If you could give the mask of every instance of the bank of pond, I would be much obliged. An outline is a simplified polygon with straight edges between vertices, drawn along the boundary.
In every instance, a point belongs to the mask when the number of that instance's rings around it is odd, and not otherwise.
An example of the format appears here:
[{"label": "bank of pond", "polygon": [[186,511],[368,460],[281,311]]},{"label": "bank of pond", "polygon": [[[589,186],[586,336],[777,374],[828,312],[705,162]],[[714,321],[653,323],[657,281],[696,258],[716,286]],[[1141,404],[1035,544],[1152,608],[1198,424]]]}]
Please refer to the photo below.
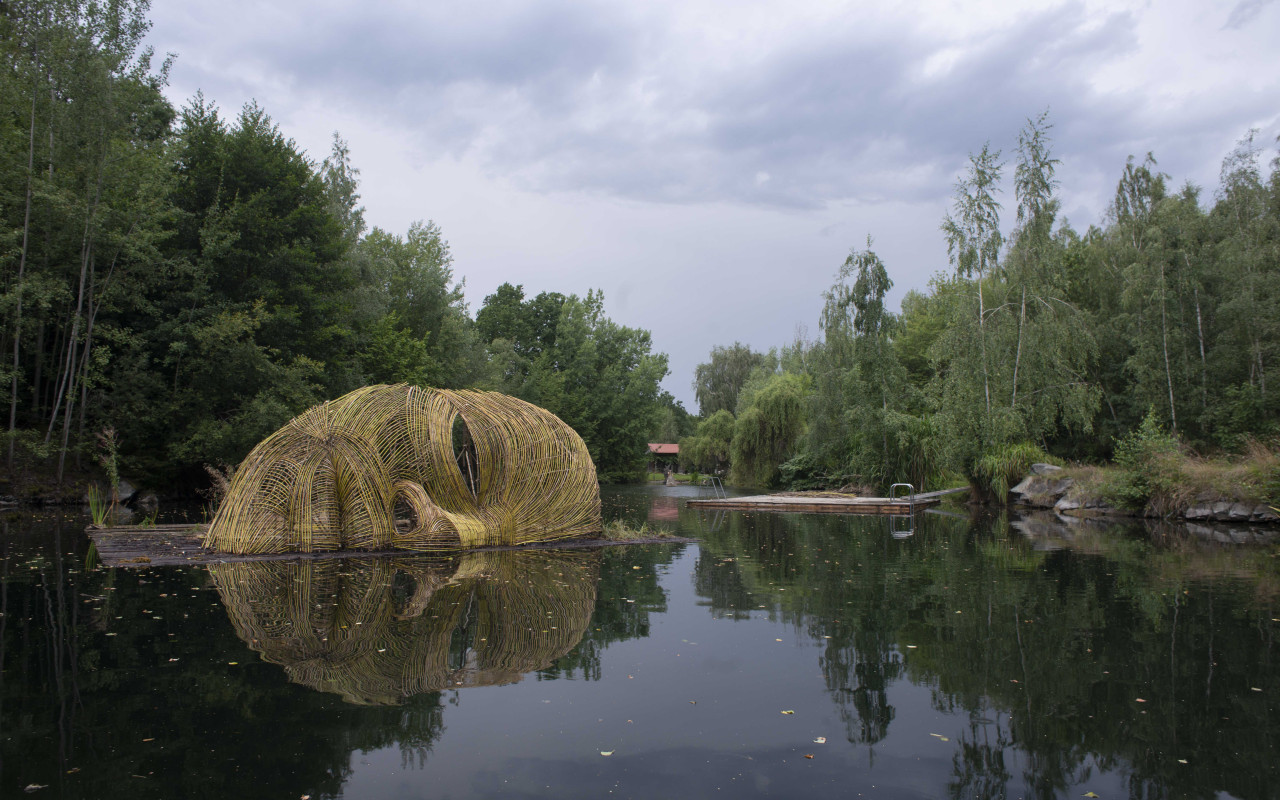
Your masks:
[{"label": "bank of pond", "polygon": [[472,552],[445,558],[412,556],[107,568],[96,558],[81,514],[26,512],[0,515],[0,797],[277,797],[708,796],[719,791],[741,796],[1017,797],[1148,796],[1268,798],[1280,776],[1274,757],[1280,728],[1280,683],[1274,663],[1280,618],[1280,550],[1267,525],[1252,525],[1248,544],[1232,543],[1229,526],[1203,525],[1221,536],[1153,519],[1116,521],[958,506],[901,517],[699,510],[686,504],[699,488],[605,487],[604,517],[693,540],[589,549]]}]

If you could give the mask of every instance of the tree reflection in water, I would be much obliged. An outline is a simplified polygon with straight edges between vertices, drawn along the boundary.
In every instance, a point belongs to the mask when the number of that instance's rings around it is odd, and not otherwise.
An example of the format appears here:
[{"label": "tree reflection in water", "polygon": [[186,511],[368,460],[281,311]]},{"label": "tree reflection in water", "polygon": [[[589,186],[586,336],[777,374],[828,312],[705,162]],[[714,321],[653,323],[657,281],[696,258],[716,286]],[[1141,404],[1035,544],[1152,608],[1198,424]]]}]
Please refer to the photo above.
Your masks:
[{"label": "tree reflection in water", "polygon": [[240,562],[209,566],[211,575],[239,637],[267,661],[283,666],[291,682],[341,695],[346,702],[364,705],[395,705],[417,694],[449,688],[509,684],[520,680],[524,673],[544,669],[580,642],[595,607],[600,568],[598,552],[503,551],[467,554],[453,560],[381,559]]}]

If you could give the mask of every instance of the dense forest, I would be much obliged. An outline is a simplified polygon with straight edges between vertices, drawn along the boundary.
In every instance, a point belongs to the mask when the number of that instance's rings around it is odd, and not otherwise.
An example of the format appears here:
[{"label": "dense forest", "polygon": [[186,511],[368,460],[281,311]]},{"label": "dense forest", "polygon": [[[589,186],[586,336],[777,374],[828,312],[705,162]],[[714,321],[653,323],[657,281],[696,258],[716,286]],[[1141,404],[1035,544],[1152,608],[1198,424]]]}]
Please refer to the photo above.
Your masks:
[{"label": "dense forest", "polygon": [[[1211,202],[1190,183],[1176,189],[1151,154],[1125,163],[1104,221],[1081,233],[1059,218],[1058,170],[1047,113],[1027,121],[1009,161],[988,146],[972,156],[942,224],[951,268],[934,276],[926,292],[909,291],[896,314],[884,305],[892,281],[871,240],[849,254],[825,298],[818,341],[799,340],[763,354],[739,343],[715,347],[694,377],[701,421],[680,448],[686,469],[728,470],[733,483],[811,488],[855,484],[883,488],[897,480],[930,487],[961,479],[1000,495],[1033,460],[1139,461],[1162,449],[1207,453],[1264,452],[1274,466],[1280,414],[1280,159],[1271,162],[1268,177],[1256,132],[1249,132],[1226,157]],[[1012,161],[1014,223],[1006,236],[1000,188],[1009,170]],[[1280,495],[1279,473],[1268,490]]]},{"label": "dense forest", "polygon": [[163,96],[169,63],[157,64],[142,43],[149,26],[146,1],[10,0],[0,4],[0,290],[0,376],[8,401],[5,451],[0,462],[9,477],[36,475],[62,483],[94,467],[103,447],[117,448],[124,474],[159,485],[194,486],[204,479],[203,466],[238,463],[251,447],[300,411],[363,385],[381,382],[501,390],[551,409],[583,435],[605,482],[640,476],[649,436],[677,404],[658,387],[667,370],[665,355],[652,352],[650,333],[611,322],[602,296],[544,293],[527,300],[520,285],[503,285],[472,317],[443,231],[431,222],[414,223],[405,234],[365,226],[356,169],[344,141],[335,133],[331,154],[318,164],[300,150],[256,103],[229,117],[200,94],[177,110]]}]

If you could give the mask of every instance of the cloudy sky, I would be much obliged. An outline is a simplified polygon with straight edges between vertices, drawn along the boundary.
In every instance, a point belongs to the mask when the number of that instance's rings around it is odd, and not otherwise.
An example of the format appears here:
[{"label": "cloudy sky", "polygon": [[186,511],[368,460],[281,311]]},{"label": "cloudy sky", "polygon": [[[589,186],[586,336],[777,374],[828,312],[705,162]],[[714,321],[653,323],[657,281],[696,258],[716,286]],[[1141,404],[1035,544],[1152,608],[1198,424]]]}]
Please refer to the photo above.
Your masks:
[{"label": "cloudy sky", "polygon": [[448,237],[473,313],[502,281],[524,284],[527,293],[605,291],[606,311],[615,321],[652,330],[656,349],[669,354],[672,373],[664,384],[693,411],[692,371],[714,345],[742,341],[760,350],[816,335],[821,296],[850,250],[871,236],[895,283],[893,302],[949,265],[939,225],[968,156],[988,142],[1011,157],[1025,119],[1049,109],[1065,214],[1079,230],[1101,219],[1127,156],[1152,152],[1176,185],[1190,179],[1212,196],[1222,158],[1249,129],[1257,128],[1269,161],[1280,129],[1280,5],[1266,0],[886,3],[730,0],[484,2],[160,2],[153,4],[151,45],[177,56],[168,93],[178,106],[200,90],[229,116],[253,99],[317,162],[328,153],[334,130],[349,141],[369,224],[403,234],[414,220],[434,219]]}]

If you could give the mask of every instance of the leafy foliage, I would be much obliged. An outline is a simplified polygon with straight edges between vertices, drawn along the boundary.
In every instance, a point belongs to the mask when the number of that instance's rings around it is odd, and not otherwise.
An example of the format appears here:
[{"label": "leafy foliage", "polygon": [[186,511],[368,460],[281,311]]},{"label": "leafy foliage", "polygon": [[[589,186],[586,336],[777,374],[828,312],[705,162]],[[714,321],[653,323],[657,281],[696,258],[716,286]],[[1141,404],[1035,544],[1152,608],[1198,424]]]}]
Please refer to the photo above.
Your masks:
[{"label": "leafy foliage", "polygon": [[755,351],[747,346],[735,341],[730,347],[717,346],[712,349],[709,362],[698,365],[695,371],[694,388],[700,408],[700,416],[707,418],[721,410],[736,412],[739,404],[739,395],[754,370],[763,367],[772,367],[769,356]]},{"label": "leafy foliage", "polygon": [[[1032,461],[1117,458],[1133,464],[1113,493],[1129,506],[1156,511],[1187,499],[1173,497],[1171,485],[1186,478],[1156,444],[1235,450],[1248,449],[1253,438],[1280,435],[1280,397],[1274,377],[1280,343],[1280,157],[1273,159],[1269,178],[1253,131],[1224,160],[1216,201],[1207,209],[1194,185],[1172,193],[1152,154],[1125,163],[1104,223],[1080,234],[1058,218],[1059,161],[1052,153],[1052,124],[1045,113],[1029,120],[1018,136],[1013,168],[1016,224],[1004,235],[999,192],[1006,167],[998,150],[984,144],[956,183],[954,204],[942,223],[952,269],[933,278],[927,292],[908,292],[897,315],[884,307],[890,271],[868,244],[851,252],[824,298],[820,342],[798,342],[784,352],[783,370],[809,380],[802,435],[795,450],[773,456],[783,482],[794,488],[833,488],[852,481],[880,486],[903,479],[930,488],[962,478],[990,496],[1003,497]],[[739,371],[738,431],[746,437],[759,427],[757,418],[742,419],[778,365],[767,363]],[[735,479],[758,483],[775,474],[745,437],[733,450],[751,463],[732,466]],[[729,349],[718,348],[720,371],[700,366],[698,389],[711,386],[703,377],[727,373]]]},{"label": "leafy foliage", "polygon": [[499,389],[548,406],[581,431],[605,479],[633,478],[644,464],[645,443],[666,409],[678,430],[691,427],[657,391],[666,369],[665,355],[651,353],[649,333],[613,324],[596,292],[583,299],[546,291],[526,304],[520,286],[503,285],[472,320],[443,230],[431,221],[413,222],[405,235],[365,226],[357,170],[346,142],[335,133],[330,154],[316,165],[255,102],[229,118],[199,92],[177,113],[162,96],[169,63],[156,66],[142,43],[149,26],[146,2],[97,3],[84,0],[24,0],[0,5],[0,317],[7,362],[0,373],[9,395],[7,471],[52,472],[59,483],[93,450],[93,430],[117,428],[130,476],[149,481],[205,483],[204,463],[238,463],[253,445],[308,407],[371,383],[402,382],[422,387]]},{"label": "leafy foliage", "polygon": [[1170,499],[1180,485],[1181,448],[1177,438],[1163,430],[1155,412],[1150,411],[1140,426],[1116,443],[1115,460],[1121,471],[1121,479],[1109,487],[1111,494],[1128,507],[1141,510],[1148,507],[1157,512],[1171,510]]},{"label": "leafy foliage", "polygon": [[649,438],[658,421],[662,406],[658,383],[668,373],[666,355],[652,353],[650,332],[620,325],[605,316],[603,293],[591,290],[585,298],[545,293],[525,302],[522,287],[504,283],[477,314],[476,326],[481,337],[492,337],[487,345],[494,363],[501,371],[498,381],[502,390],[552,411],[573,428],[585,441],[603,483],[643,479]]},{"label": "leafy foliage", "polygon": [[731,481],[737,485],[768,486],[775,481],[779,464],[789,459],[794,452],[804,427],[809,386],[806,378],[795,374],[783,373],[771,377],[736,419],[731,447]]},{"label": "leafy foliage", "polygon": [[680,440],[679,445],[681,466],[684,471],[695,471],[715,474],[723,470],[728,464],[734,433],[735,418],[729,411],[721,409],[699,423],[694,435]]}]

